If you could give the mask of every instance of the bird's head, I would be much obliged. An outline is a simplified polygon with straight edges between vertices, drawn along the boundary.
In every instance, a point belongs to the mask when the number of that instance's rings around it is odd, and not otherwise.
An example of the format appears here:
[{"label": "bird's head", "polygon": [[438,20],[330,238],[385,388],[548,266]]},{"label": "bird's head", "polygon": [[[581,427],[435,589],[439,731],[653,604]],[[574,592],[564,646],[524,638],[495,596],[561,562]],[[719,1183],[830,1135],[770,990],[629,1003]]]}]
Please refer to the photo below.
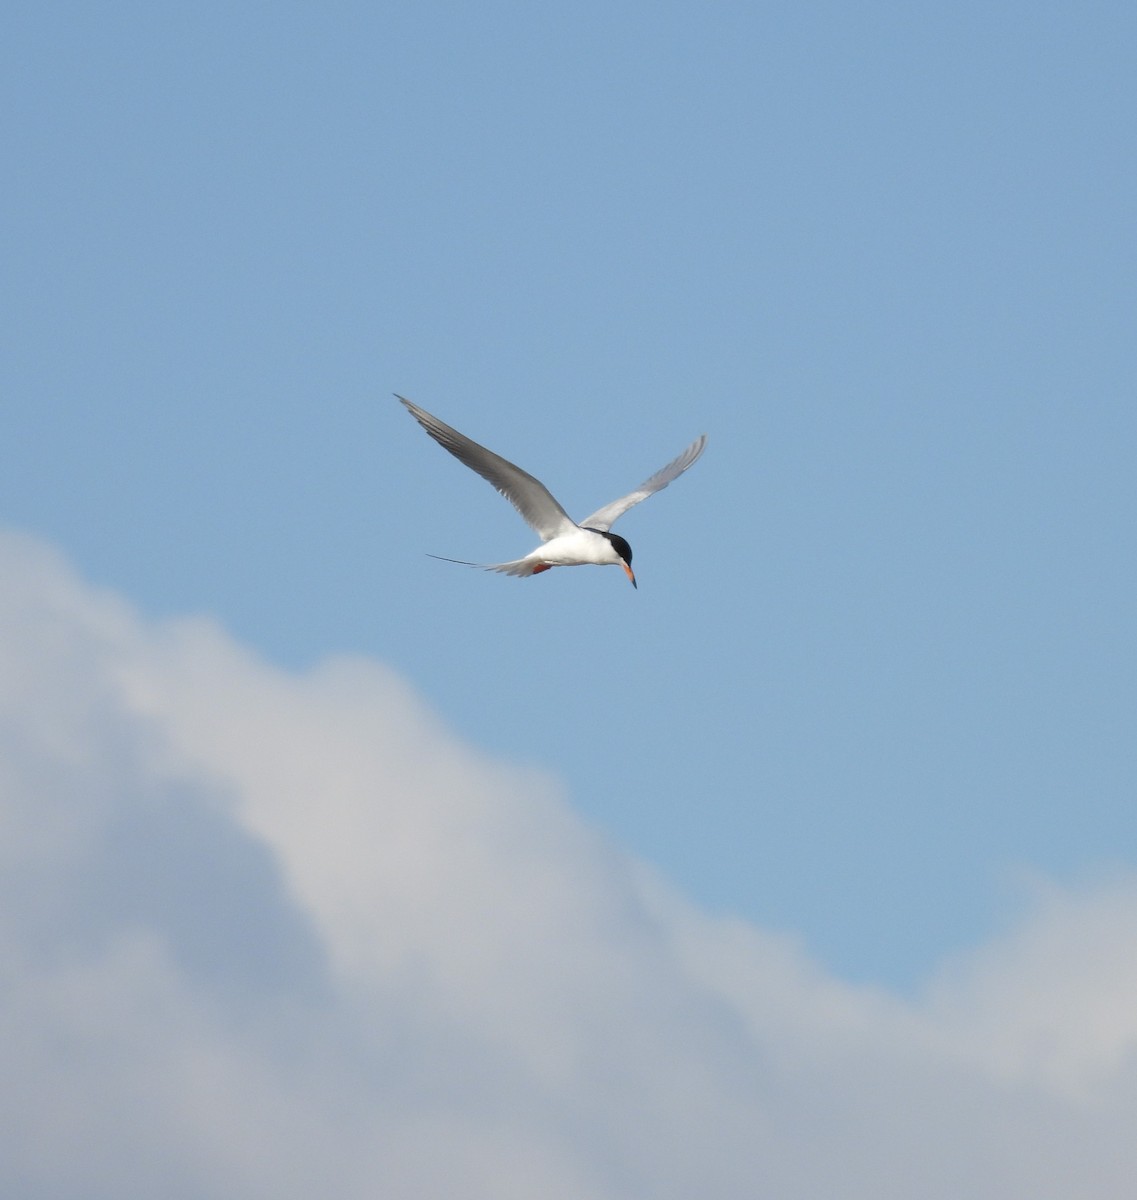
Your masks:
[{"label": "bird's head", "polygon": [[632,550],[628,542],[621,536],[607,532],[604,535],[608,540],[619,557],[624,570],[633,586],[638,588],[635,577],[631,567],[632,557]]}]

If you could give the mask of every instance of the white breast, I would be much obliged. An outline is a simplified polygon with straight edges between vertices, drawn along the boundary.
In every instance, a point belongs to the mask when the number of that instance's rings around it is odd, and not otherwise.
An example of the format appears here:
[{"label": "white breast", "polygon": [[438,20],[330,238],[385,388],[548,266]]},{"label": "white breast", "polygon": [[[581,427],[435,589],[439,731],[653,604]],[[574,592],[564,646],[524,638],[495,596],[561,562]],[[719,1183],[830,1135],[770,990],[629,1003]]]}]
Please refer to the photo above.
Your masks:
[{"label": "white breast", "polygon": [[612,565],[620,564],[621,560],[609,540],[596,532],[578,528],[569,533],[553,538],[526,557],[539,559],[552,565],[575,565],[579,564]]}]

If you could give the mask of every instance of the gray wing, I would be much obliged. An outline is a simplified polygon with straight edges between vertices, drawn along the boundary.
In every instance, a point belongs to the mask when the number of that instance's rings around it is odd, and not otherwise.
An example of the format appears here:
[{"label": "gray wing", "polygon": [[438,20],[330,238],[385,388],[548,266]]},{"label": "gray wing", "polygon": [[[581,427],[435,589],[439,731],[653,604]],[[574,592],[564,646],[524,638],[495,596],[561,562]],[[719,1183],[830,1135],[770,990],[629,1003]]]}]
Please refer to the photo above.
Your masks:
[{"label": "gray wing", "polygon": [[544,485],[534,477],[500,456],[475,442],[403,397],[395,395],[430,436],[459,460],[487,480],[500,493],[511,502],[525,520],[544,541],[576,529],[576,525]]},{"label": "gray wing", "polygon": [[629,509],[670,484],[692,465],[700,456],[705,448],[706,434],[699,437],[674,460],[654,474],[628,495],[610,503],[580,522],[581,527],[605,531],[609,530],[613,523]]}]

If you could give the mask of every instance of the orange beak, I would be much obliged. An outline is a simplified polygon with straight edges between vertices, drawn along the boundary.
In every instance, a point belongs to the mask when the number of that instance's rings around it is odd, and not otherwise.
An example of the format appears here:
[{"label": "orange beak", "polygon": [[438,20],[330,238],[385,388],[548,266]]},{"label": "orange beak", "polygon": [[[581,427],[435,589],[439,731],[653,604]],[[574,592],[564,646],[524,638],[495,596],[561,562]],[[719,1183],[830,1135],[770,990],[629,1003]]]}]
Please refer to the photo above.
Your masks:
[{"label": "orange beak", "polygon": [[634,588],[638,588],[634,574],[629,565],[625,562],[620,562]]}]

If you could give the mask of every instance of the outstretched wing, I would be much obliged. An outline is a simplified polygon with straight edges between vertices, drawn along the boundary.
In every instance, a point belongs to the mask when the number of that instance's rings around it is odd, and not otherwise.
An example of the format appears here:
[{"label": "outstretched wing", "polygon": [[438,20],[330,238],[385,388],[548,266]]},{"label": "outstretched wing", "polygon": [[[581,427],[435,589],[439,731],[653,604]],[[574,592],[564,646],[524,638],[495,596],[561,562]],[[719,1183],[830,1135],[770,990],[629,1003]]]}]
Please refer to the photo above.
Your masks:
[{"label": "outstretched wing", "polygon": [[700,456],[705,448],[706,434],[699,437],[676,458],[645,481],[635,490],[622,498],[610,503],[580,522],[581,527],[604,531],[609,530],[614,522],[630,508],[666,487],[691,466]]},{"label": "outstretched wing", "polygon": [[403,397],[396,396],[432,438],[462,462],[484,478],[513,505],[544,542],[578,528],[562,507],[541,482],[512,463],[467,437]]}]

